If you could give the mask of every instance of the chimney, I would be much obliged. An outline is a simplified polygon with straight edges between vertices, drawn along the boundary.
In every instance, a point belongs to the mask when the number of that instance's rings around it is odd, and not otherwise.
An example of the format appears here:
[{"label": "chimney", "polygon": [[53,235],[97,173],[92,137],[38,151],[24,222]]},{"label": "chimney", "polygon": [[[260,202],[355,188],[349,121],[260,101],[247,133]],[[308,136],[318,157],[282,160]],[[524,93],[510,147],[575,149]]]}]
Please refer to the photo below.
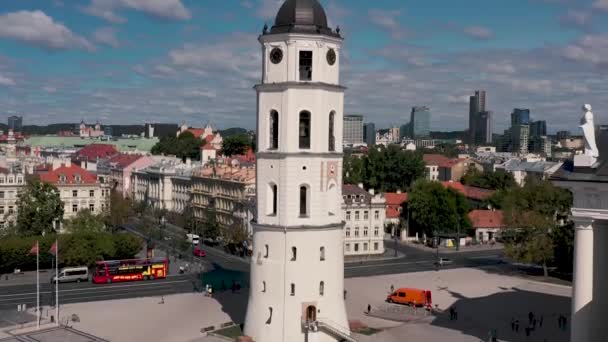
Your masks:
[{"label": "chimney", "polygon": [[364,189],[364,187],[363,183],[359,183],[358,186],[359,188]]},{"label": "chimney", "polygon": [[369,189],[369,191],[370,195],[374,196],[375,194],[375,190],[373,189]]}]

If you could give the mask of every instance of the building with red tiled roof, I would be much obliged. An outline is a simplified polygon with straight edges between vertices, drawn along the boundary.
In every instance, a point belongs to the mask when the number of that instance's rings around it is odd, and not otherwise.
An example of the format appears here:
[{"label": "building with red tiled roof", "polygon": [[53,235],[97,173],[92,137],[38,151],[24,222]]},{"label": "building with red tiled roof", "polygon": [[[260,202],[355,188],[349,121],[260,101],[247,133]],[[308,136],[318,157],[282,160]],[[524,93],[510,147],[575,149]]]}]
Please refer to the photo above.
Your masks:
[{"label": "building with red tiled roof", "polygon": [[152,157],[133,154],[128,154],[120,153],[99,162],[97,167],[100,178],[103,182],[110,184],[111,189],[121,193],[126,199],[131,193],[131,174],[134,169],[142,169],[152,165],[155,161]]},{"label": "building with red tiled roof", "polygon": [[467,199],[475,201],[482,202],[487,199],[495,193],[495,190],[486,189],[470,186],[465,185],[459,182],[445,181],[441,184],[447,188],[451,188],[459,192],[464,195]]},{"label": "building with red tiled roof", "polygon": [[497,236],[506,226],[503,217],[503,212],[500,210],[473,210],[468,215],[472,225],[472,227],[475,231],[475,236],[478,241],[483,242],[493,241]]},{"label": "building with red tiled roof", "polygon": [[62,163],[58,161],[53,164],[50,170],[38,175],[39,179],[43,182],[51,184],[57,187],[60,193],[60,197],[64,205],[64,214],[63,219],[66,220],[76,216],[79,211],[84,210],[89,210],[96,214],[101,214],[106,208],[109,192],[107,184],[101,183],[95,174],[73,164],[68,160]]},{"label": "building with red tiled roof", "polygon": [[426,154],[422,156],[426,166],[427,179],[431,180],[448,181],[459,181],[470,167],[474,167],[483,172],[482,166],[476,162],[470,159],[451,159],[439,154]]},{"label": "building with red tiled roof", "polygon": [[185,132],[190,132],[196,137],[204,140],[205,144],[206,145],[210,144],[218,150],[221,149],[222,145],[223,139],[219,131],[214,131],[211,125],[209,124],[206,125],[205,128],[189,128],[184,122],[180,127],[176,134],[177,138],[181,134]]},{"label": "building with red tiled roof", "polygon": [[[399,192],[383,193],[386,201],[386,224],[399,225],[401,220],[403,217],[402,213],[403,211],[403,204],[407,202],[408,198],[408,193],[397,191]],[[402,230],[399,234],[401,241],[405,241],[411,239],[409,236],[409,232],[406,225],[401,225]]]},{"label": "building with red tiled roof", "polygon": [[77,151],[73,158],[72,157],[72,162],[87,170],[95,172],[97,169],[97,164],[99,160],[110,157],[119,153],[115,146],[111,144],[90,144]]}]

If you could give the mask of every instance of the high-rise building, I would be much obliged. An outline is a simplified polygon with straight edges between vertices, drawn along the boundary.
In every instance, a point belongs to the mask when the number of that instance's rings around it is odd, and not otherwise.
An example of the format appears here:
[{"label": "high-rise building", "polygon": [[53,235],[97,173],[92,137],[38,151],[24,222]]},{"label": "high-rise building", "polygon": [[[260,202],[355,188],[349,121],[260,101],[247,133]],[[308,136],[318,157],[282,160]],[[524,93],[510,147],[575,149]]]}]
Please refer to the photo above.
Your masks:
[{"label": "high-rise building", "polygon": [[522,124],[520,125],[516,125],[512,126],[510,130],[511,134],[511,152],[514,152],[524,154],[528,153],[529,143],[529,125]]},{"label": "high-rise building", "polygon": [[405,138],[412,138],[410,137],[411,131],[411,124],[409,123],[405,124],[400,126],[400,136],[402,139]]},{"label": "high-rise building", "polygon": [[512,113],[511,116],[511,126],[522,125],[529,125],[530,123],[530,110],[528,109],[523,109],[515,108]]},{"label": "high-rise building", "polygon": [[[262,47],[263,64],[261,82],[255,86],[257,93],[257,137],[256,218],[252,221],[253,237],[253,256],[250,263],[250,289],[243,333],[258,342],[352,341],[344,300],[344,222],[341,214],[343,150],[341,145],[334,143],[342,141],[344,89],[339,83],[342,39],[338,30],[329,29],[322,5],[316,0],[286,0],[279,10],[273,28],[265,28],[258,39]],[[363,142],[363,116],[351,117],[343,123],[350,125],[350,137],[343,141],[351,143]]]},{"label": "high-rise building", "polygon": [[540,120],[538,121],[531,121],[530,124],[530,137],[536,137],[547,136],[546,120]]},{"label": "high-rise building", "polygon": [[344,115],[343,121],[344,133],[343,140],[343,144],[348,145],[353,145],[360,144],[364,143],[363,134],[364,119],[362,115]]},{"label": "high-rise building", "polygon": [[556,137],[557,141],[559,141],[563,139],[567,139],[571,137],[571,132],[567,130],[563,130],[565,131],[559,131],[556,133]]},{"label": "high-rise building", "polygon": [[430,108],[425,106],[418,106],[412,108],[411,113],[410,123],[411,135],[410,133],[412,139],[421,138],[430,136],[430,118],[431,114],[430,112]]},{"label": "high-rise building", "polygon": [[364,126],[364,140],[367,145],[367,146],[371,146],[375,145],[376,133],[375,124],[373,123],[366,123]]},{"label": "high-rise building", "polygon": [[20,116],[11,116],[9,117],[8,118],[8,129],[12,129],[15,132],[21,132],[22,130],[22,117]]},{"label": "high-rise building", "polygon": [[486,92],[482,90],[477,90],[474,95],[469,97],[469,120],[468,141],[471,145],[475,142],[476,130],[478,116],[480,112],[486,112]]},{"label": "high-rise building", "polygon": [[492,143],[493,133],[493,112],[489,111],[482,111],[477,114],[476,122],[475,127],[475,145],[483,145]]}]

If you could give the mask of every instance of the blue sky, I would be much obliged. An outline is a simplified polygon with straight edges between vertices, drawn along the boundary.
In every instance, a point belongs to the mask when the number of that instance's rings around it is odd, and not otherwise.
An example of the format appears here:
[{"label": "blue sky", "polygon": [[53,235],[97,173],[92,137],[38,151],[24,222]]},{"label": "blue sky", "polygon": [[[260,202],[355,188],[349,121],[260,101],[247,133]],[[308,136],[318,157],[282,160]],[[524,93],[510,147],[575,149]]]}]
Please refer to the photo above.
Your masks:
[{"label": "blue sky", "polygon": [[[25,124],[100,120],[104,123],[185,122],[198,127],[208,121],[221,128],[241,126],[253,129],[255,121],[255,94],[251,87],[260,79],[261,61],[257,36],[265,22],[271,25],[282,0],[20,0],[0,2],[0,113],[24,115]],[[332,26],[339,25],[346,39],[342,67],[342,82],[347,87],[345,113],[361,114],[380,127],[407,123],[411,106],[426,105],[432,107],[432,130],[457,130],[466,128],[468,111],[467,97],[477,88],[488,91],[488,108],[494,111],[494,132],[500,132],[507,127],[510,111],[515,107],[531,107],[533,119],[547,119],[549,130],[576,129],[582,102],[593,104],[598,122],[607,122],[608,98],[608,0],[378,0],[322,0]]]}]

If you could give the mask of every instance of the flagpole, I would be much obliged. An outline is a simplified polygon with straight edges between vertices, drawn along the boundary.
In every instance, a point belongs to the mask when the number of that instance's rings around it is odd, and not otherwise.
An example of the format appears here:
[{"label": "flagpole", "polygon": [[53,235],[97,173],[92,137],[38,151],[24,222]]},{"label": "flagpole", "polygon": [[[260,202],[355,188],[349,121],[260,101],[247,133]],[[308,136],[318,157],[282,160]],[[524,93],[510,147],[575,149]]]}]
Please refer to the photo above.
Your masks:
[{"label": "flagpole", "polygon": [[37,248],[36,252],[37,258],[36,257],[37,269],[36,275],[37,281],[37,328],[39,331],[40,327],[40,320],[41,316],[40,307],[40,302],[39,281],[39,243],[37,240],[36,244],[36,248]]},{"label": "flagpole", "polygon": [[58,326],[60,324],[59,319],[59,305],[58,284],[58,250],[59,252],[58,245],[58,239],[56,239],[55,246],[55,265],[56,270],[55,279],[56,291],[55,302],[56,306],[55,311],[55,319]]}]

